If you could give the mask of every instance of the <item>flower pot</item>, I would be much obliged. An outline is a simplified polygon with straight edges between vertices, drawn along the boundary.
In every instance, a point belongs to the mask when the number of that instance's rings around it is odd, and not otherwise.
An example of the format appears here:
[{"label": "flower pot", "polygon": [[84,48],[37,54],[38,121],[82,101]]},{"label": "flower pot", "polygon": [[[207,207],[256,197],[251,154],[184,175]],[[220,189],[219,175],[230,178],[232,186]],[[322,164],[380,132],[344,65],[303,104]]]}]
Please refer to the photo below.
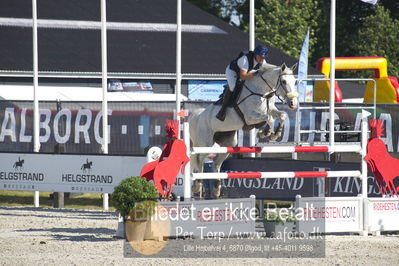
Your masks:
[{"label": "flower pot", "polygon": [[[161,214],[159,208],[156,208],[156,214],[150,219],[148,221],[144,238],[146,240],[155,240],[160,241],[164,240],[164,237],[170,237],[171,231],[171,223],[170,218]],[[163,217],[165,218],[160,218]]]},{"label": "flower pot", "polygon": [[128,242],[139,242],[144,241],[144,238],[148,221],[126,221],[125,224],[125,232]]},{"label": "flower pot", "polygon": [[162,228],[160,228],[161,224],[157,221],[148,221],[145,232],[144,239],[147,240],[153,240],[162,241],[163,239]]},{"label": "flower pot", "polygon": [[263,221],[264,225],[264,229],[267,237],[268,236],[275,236],[279,233],[283,233],[286,232],[286,233],[295,231],[295,222],[286,222],[268,221],[265,220]]}]

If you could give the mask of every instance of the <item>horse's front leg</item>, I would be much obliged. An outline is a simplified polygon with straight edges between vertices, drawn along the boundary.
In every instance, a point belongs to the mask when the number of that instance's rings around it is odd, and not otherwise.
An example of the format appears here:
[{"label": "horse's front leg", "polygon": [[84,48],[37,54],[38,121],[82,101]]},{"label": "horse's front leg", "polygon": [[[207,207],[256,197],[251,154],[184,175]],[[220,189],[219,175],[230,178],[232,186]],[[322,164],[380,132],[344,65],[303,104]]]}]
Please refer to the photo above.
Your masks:
[{"label": "horse's front leg", "polygon": [[262,130],[261,130],[257,133],[257,137],[260,138],[268,138],[273,134],[274,136],[274,125],[275,119],[271,116],[269,116],[266,122],[266,127]]},{"label": "horse's front leg", "polygon": [[286,120],[288,115],[287,114],[286,112],[277,110],[278,109],[275,109],[271,110],[271,116],[278,119],[279,122],[275,132],[270,135],[270,140],[272,140],[274,141],[281,137],[285,121]]}]

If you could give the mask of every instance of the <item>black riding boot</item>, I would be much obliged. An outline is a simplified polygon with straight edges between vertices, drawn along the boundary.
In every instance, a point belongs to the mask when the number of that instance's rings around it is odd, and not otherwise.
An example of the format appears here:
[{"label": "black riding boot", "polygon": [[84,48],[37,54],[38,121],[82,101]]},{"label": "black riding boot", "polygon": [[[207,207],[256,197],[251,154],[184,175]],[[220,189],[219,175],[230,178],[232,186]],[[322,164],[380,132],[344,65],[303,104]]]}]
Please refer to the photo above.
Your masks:
[{"label": "black riding boot", "polygon": [[226,110],[228,105],[229,105],[231,97],[233,93],[228,89],[227,88],[224,92],[223,97],[223,101],[222,106],[220,110],[216,116],[219,120],[224,121],[226,116]]}]

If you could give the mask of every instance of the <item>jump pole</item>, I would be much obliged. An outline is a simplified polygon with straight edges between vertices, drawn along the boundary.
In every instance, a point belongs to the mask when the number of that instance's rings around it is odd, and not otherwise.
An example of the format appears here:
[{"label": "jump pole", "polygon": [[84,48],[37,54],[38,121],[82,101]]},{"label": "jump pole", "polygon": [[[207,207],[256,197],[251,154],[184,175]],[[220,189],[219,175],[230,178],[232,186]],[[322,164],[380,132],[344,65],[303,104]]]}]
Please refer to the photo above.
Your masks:
[{"label": "jump pole", "polygon": [[320,178],[325,177],[329,178],[334,177],[353,177],[362,178],[362,173],[358,170],[351,171],[314,171],[280,172],[237,172],[203,173],[193,173],[193,179],[221,179],[244,178]]},{"label": "jump pole", "polygon": [[330,146],[282,146],[278,146],[252,147],[193,147],[193,154],[216,153],[269,153],[285,153],[308,152],[354,152],[361,153],[363,148],[359,145],[336,145],[332,147]]}]

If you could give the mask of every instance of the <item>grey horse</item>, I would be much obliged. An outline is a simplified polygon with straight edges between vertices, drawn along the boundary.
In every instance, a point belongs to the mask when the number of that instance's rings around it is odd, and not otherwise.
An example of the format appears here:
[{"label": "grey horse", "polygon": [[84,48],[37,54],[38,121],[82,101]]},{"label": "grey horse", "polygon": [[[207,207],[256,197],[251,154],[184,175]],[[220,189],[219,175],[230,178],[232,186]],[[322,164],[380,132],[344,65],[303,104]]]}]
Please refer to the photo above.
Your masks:
[{"label": "grey horse", "polygon": [[[267,124],[266,128],[258,132],[258,138],[268,138],[271,140],[276,140],[281,136],[284,123],[287,117],[287,113],[277,109],[275,105],[276,97],[287,103],[289,109],[296,109],[298,102],[297,100],[298,94],[296,90],[296,80],[293,74],[296,64],[290,68],[283,64],[282,66],[268,65],[259,70],[257,75],[252,79],[245,81],[241,92],[237,100],[237,105],[238,111],[233,108],[228,108],[226,112],[226,117],[225,121],[220,121],[215,117],[220,108],[220,105],[211,104],[204,109],[193,110],[188,118],[191,143],[192,147],[213,147],[217,146],[226,147],[233,147],[237,145],[237,130],[242,129],[247,130]],[[191,157],[191,166],[193,171],[202,172],[204,158],[208,155],[204,154],[196,154]],[[222,163],[230,154],[218,154],[214,159],[215,168],[219,173]],[[276,118],[279,122],[277,128],[274,132],[274,125]]]}]

